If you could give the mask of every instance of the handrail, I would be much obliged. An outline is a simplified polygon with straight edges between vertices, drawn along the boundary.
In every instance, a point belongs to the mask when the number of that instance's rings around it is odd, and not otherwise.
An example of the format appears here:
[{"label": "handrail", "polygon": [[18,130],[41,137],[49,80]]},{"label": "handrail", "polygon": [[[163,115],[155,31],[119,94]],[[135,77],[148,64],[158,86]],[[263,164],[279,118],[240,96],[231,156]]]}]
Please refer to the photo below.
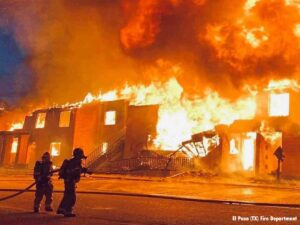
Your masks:
[{"label": "handrail", "polygon": [[104,154],[102,150],[102,145],[99,146],[89,154],[86,163],[87,167],[91,166],[94,162],[96,162],[99,158],[103,156],[107,156],[111,155],[113,151],[120,142],[124,137],[125,133],[125,128],[122,129],[122,130],[115,135],[110,138],[107,142],[108,142],[108,147],[106,152]]},{"label": "handrail", "polygon": [[125,168],[128,170],[133,170],[139,168],[140,166],[144,166],[149,167],[148,169],[173,170],[179,167],[193,168],[195,166],[194,161],[194,160],[189,158],[183,157],[178,157],[174,158],[172,162],[170,163],[170,167],[166,169],[166,163],[169,159],[167,157],[163,158],[151,157],[138,157],[136,158],[126,159],[114,161],[112,162],[111,169],[117,170],[117,169],[121,170]]}]

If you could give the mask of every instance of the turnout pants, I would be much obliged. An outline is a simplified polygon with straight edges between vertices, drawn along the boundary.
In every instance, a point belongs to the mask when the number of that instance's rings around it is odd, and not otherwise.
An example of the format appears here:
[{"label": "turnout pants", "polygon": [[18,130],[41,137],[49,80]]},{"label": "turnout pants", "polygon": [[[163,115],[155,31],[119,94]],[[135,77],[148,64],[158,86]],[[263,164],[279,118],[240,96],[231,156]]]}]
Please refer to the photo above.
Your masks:
[{"label": "turnout pants", "polygon": [[64,211],[67,213],[71,213],[76,202],[76,185],[75,181],[65,181],[64,184],[65,187],[64,194],[63,198],[59,206],[59,209]]},{"label": "turnout pants", "polygon": [[39,210],[40,208],[41,202],[43,198],[44,195],[46,199],[45,202],[45,208],[52,208],[53,196],[53,184],[51,183],[37,183],[36,186],[35,198],[34,203],[34,209],[35,209]]}]

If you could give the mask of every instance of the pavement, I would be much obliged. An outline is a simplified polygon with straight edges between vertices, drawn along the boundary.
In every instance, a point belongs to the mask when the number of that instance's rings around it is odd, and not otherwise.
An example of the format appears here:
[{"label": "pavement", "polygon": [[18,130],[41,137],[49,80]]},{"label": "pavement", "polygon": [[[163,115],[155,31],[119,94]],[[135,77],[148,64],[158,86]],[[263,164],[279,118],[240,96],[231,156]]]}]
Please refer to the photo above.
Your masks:
[{"label": "pavement", "polygon": [[[246,205],[233,205],[169,199],[165,199],[146,197],[120,196],[115,196],[99,194],[78,194],[75,210],[77,216],[74,218],[65,218],[54,213],[46,213],[42,211],[38,214],[32,213],[33,193],[25,193],[22,195],[4,202],[0,202],[0,225],[35,225],[39,224],[44,225],[126,225],[130,224],[133,225],[224,225],[257,224],[272,225],[276,224],[281,225],[295,225],[300,224],[300,209],[281,207],[273,207]],[[54,207],[56,208],[62,196],[61,193],[55,193],[54,198]],[[9,194],[8,192],[0,192],[0,198]]]},{"label": "pavement", "polygon": [[[92,176],[82,178],[77,190],[82,193],[122,194],[139,195],[147,195],[190,199],[194,200],[238,202],[261,204],[288,205],[300,207],[300,182],[296,180],[284,180],[279,183],[272,179],[258,180],[253,180],[253,178],[246,179],[238,177],[232,178],[226,178],[210,177],[208,178],[193,176],[185,174],[179,174],[176,176],[166,178],[156,177],[142,177],[123,175],[96,174]],[[15,191],[23,189],[33,182],[31,171],[3,171],[0,170],[0,191]],[[55,192],[59,192],[63,191],[63,182],[54,176],[53,180]]]},{"label": "pavement", "polygon": [[[31,191],[5,201],[0,201],[0,225],[32,225],[43,224],[48,225],[52,224],[61,225],[97,225],[116,224],[125,225],[129,224],[138,225],[161,225],[174,224],[197,225],[258,224],[278,224],[287,225],[300,224],[300,182],[296,180],[283,180],[279,183],[272,178],[264,178],[254,179],[250,177],[218,177],[195,174],[182,173],[171,177],[155,177],[109,174],[95,174],[91,176],[83,177],[78,185],[77,190],[76,218],[65,218],[54,213],[43,212],[36,214],[32,213],[32,204],[34,197],[34,187]],[[28,186],[33,182],[32,171],[26,170],[8,170],[0,169],[0,199]],[[54,187],[54,207],[56,208],[62,196],[63,186],[63,181],[54,175],[53,179]]]}]

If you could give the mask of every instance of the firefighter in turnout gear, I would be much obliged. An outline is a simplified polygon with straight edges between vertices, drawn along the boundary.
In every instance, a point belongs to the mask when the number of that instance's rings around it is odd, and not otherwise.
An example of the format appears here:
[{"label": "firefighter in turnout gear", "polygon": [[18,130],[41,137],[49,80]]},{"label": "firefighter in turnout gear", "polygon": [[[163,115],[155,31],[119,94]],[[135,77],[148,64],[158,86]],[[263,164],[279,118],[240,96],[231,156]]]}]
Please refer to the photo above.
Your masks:
[{"label": "firefighter in turnout gear", "polygon": [[87,173],[87,169],[83,167],[82,166],[82,159],[86,159],[87,158],[84,154],[83,150],[80,148],[75,148],[73,151],[73,158],[68,160],[64,160],[59,172],[59,177],[64,180],[64,187],[65,187],[63,199],[62,200],[57,211],[57,214],[62,214],[66,217],[72,217],[76,216],[73,212],[73,208],[76,202],[76,185],[80,180],[81,173]]},{"label": "firefighter in turnout gear", "polygon": [[48,211],[53,211],[52,206],[53,197],[52,199],[53,191],[53,186],[51,177],[53,173],[53,165],[51,161],[49,152],[45,152],[42,156],[42,160],[35,163],[34,172],[34,178],[36,182],[36,187],[34,205],[34,212],[39,212],[41,203],[41,201],[42,201],[44,194],[46,198],[45,203],[45,210]]}]

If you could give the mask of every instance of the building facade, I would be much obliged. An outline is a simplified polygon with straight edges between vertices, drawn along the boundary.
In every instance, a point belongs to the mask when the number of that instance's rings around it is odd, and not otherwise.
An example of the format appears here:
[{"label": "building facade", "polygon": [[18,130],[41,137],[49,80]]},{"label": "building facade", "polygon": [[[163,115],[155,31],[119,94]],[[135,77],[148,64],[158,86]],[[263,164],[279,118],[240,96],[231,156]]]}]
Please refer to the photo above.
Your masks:
[{"label": "building facade", "polygon": [[300,169],[299,165],[300,161],[300,106],[299,102],[300,97],[300,93],[296,90],[286,88],[279,90],[267,90],[261,93],[257,97],[257,107],[255,119],[250,120],[238,120],[229,126],[217,126],[216,129],[222,141],[222,156],[221,167],[222,171],[230,173],[235,172],[245,172],[256,175],[260,175],[275,174],[278,167],[278,160],[274,154],[275,150],[279,147],[283,149],[285,158],[281,163],[280,170],[282,174],[287,177],[300,177]]},{"label": "building facade", "polygon": [[110,147],[117,139],[123,141],[122,152],[122,157],[131,157],[147,146],[148,137],[155,136],[158,106],[131,106],[127,100],[118,100],[117,101],[101,102],[95,102],[77,107],[62,107],[36,110],[30,115],[25,117],[23,128],[17,130],[0,132],[0,162],[2,166],[9,167],[21,167],[32,168],[36,160],[38,160],[45,151],[49,151],[52,156],[53,160],[55,166],[60,166],[63,160],[72,156],[72,150],[76,147],[80,147],[84,149],[86,154],[88,155],[96,150],[99,154],[103,154],[107,151],[112,150]]},{"label": "building facade", "polygon": [[[123,159],[128,165],[132,162],[127,159],[134,159],[135,165],[140,159],[142,150],[147,150],[152,138],[156,138],[156,127],[158,120],[158,105],[133,106],[126,100],[116,100],[118,101],[94,102],[77,107],[71,106],[37,110],[25,118],[23,128],[17,130],[0,132],[0,162],[3,167],[23,167],[32,168],[35,162],[45,151],[49,151],[52,156],[55,165],[59,166],[65,158],[71,157],[74,147],[81,147],[89,157],[89,161],[96,169],[98,156],[111,152],[116,152],[117,158],[110,158],[111,162],[115,159],[122,168]],[[267,90],[257,95],[257,106],[255,118],[248,120],[236,120],[232,125],[217,125],[214,131],[208,131],[193,135],[190,140],[182,143],[181,154],[159,154],[156,167],[166,168],[165,164],[169,164],[169,155],[180,157],[200,159],[200,166],[210,169],[216,169],[224,173],[244,173],[255,176],[275,174],[278,167],[278,161],[274,154],[275,150],[279,147],[283,148],[285,157],[280,169],[283,175],[287,177],[300,177],[300,126],[300,94],[298,90],[285,88],[278,90]],[[144,164],[155,163],[149,155],[143,159]]]}]

